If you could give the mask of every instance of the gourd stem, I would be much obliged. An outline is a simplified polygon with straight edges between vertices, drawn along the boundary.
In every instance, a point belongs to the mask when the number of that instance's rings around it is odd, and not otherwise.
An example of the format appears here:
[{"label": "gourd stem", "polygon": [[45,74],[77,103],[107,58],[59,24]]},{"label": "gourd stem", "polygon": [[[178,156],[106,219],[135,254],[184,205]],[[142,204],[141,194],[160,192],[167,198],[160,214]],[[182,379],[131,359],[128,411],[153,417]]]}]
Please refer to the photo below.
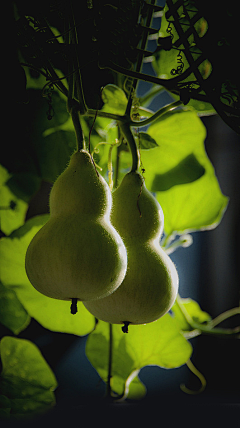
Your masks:
[{"label": "gourd stem", "polygon": [[127,141],[128,144],[131,151],[132,159],[132,165],[131,172],[133,172],[137,171],[140,165],[140,159],[139,152],[137,147],[136,142],[130,128],[129,124],[121,121],[117,123],[118,124],[120,128],[123,135]]},{"label": "gourd stem", "polygon": [[79,112],[73,107],[71,110],[71,115],[75,131],[77,144],[77,150],[79,151],[83,149],[86,150],[86,145],[82,129],[80,121]]},{"label": "gourd stem", "polygon": [[128,327],[130,323],[131,322],[125,321],[123,322],[124,326],[123,324],[122,329],[123,333],[128,333]]},{"label": "gourd stem", "polygon": [[78,311],[77,307],[77,303],[78,299],[76,298],[72,298],[71,300],[71,304],[70,308],[71,314],[76,314]]},{"label": "gourd stem", "polygon": [[70,24],[72,29],[70,32],[70,42],[73,43],[75,50],[74,64],[73,64],[76,71],[74,74],[74,86],[75,84],[78,99],[80,108],[80,113],[83,114],[87,111],[87,108],[84,95],[82,80],[80,69],[78,48],[77,46],[79,43],[78,39],[77,28],[75,20],[75,13],[74,11],[72,2],[70,2],[71,10],[71,19]]},{"label": "gourd stem", "polygon": [[[119,144],[118,146],[117,144],[117,150],[116,155],[115,166],[114,183],[114,188],[117,188],[118,184],[119,175],[120,161],[120,148],[121,144]],[[120,142],[121,143],[122,141],[122,136],[120,135],[120,131],[118,126],[118,139]]]}]

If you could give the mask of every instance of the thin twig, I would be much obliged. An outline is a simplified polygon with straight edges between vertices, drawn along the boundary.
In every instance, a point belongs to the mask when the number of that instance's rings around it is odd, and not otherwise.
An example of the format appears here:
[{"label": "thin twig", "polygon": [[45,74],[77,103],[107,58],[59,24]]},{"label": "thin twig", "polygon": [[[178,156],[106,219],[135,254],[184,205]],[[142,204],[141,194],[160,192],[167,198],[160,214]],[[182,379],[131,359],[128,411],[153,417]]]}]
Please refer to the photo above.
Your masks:
[{"label": "thin twig", "polygon": [[106,398],[111,399],[112,395],[111,394],[111,387],[112,369],[112,357],[113,339],[112,324],[109,323],[109,344],[108,363],[108,372],[107,385]]},{"label": "thin twig", "polygon": [[[133,95],[135,91],[137,86],[138,80],[136,77],[133,81],[126,109],[125,114],[126,116],[130,116],[132,105]],[[143,53],[139,53],[136,66],[136,72],[140,72],[141,70],[144,57]],[[150,27],[152,19],[153,12],[153,8],[149,8],[147,13],[146,22],[146,28]],[[148,31],[145,31],[143,35],[141,44],[140,48],[142,52],[144,52],[144,51],[146,47],[148,36]],[[155,0],[151,0],[151,4],[155,4]]]},{"label": "thin twig", "polygon": [[236,307],[224,312],[208,323],[212,326],[210,327],[214,327],[222,322],[227,319],[228,319],[233,316],[238,315],[240,314],[240,307]]}]

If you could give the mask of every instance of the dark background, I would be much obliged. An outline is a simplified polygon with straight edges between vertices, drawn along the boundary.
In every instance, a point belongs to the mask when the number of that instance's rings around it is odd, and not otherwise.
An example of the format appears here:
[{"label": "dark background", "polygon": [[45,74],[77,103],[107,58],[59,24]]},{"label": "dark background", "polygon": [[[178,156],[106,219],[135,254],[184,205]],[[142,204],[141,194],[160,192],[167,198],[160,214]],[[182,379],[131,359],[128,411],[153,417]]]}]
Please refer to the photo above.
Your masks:
[{"label": "dark background", "polygon": [[[239,195],[240,171],[240,137],[233,131],[217,116],[201,118],[207,128],[206,151],[215,168],[222,192],[230,198],[229,206],[220,225],[215,230],[193,233],[193,245],[185,249],[179,249],[171,256],[178,269],[180,280],[180,297],[190,297],[198,301],[202,309],[210,313],[213,318],[227,310],[239,305],[239,272],[240,268],[239,245],[240,238],[239,217],[240,206]],[[184,412],[183,420],[192,408],[198,416],[194,421],[194,425],[204,409],[214,408],[219,413],[219,408],[227,408],[232,415],[239,402],[240,357],[239,340],[202,336],[192,339],[193,351],[192,361],[207,380],[206,390],[201,395],[187,395],[181,391],[180,384],[184,383],[189,389],[198,390],[200,386],[197,378],[191,374],[186,366],[177,369],[167,370],[156,367],[147,367],[141,370],[140,378],[147,388],[147,395],[140,403],[134,402],[115,405],[113,410],[124,415],[131,409],[140,413],[142,409],[149,408],[159,411],[161,416],[168,409],[171,419],[174,415],[174,409],[179,405]],[[86,337],[80,337],[47,331],[33,319],[30,324],[19,336],[33,341],[39,348],[56,375],[59,385],[56,391],[57,406],[51,413],[39,419],[39,426],[43,424],[64,422],[76,427],[76,420],[84,414],[93,418],[101,416],[99,423],[105,423],[105,410],[110,408],[101,404],[101,399],[104,394],[105,386],[85,356]],[[31,201],[27,217],[48,212],[48,197],[51,186],[44,181],[40,189]],[[151,106],[154,111],[170,99],[166,98],[157,98]],[[224,327],[235,327],[239,318],[235,317],[221,324]],[[11,138],[18,138],[19,144],[24,135],[12,127]],[[1,335],[13,334],[6,329],[1,328]],[[23,107],[19,104],[14,113],[18,114]],[[140,93],[147,87],[141,86]],[[15,425],[12,421],[5,426]]]}]

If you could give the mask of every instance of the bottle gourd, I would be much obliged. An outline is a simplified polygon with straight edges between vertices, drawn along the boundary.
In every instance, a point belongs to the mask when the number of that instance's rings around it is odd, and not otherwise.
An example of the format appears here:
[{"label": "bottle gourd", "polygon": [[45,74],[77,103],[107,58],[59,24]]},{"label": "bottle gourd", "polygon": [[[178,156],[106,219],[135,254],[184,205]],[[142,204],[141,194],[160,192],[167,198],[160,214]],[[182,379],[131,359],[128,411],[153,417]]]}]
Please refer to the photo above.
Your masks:
[{"label": "bottle gourd", "polygon": [[105,180],[97,172],[89,152],[81,150],[72,155],[68,166],[55,182],[50,193],[50,219],[33,238],[27,250],[25,263],[27,276],[35,289],[47,296],[52,298],[73,301],[95,299],[109,295],[120,285],[126,273],[127,263],[126,249],[120,236],[110,222],[110,217],[112,198],[110,190]]},{"label": "bottle gourd", "polygon": [[162,316],[170,309],[174,302],[178,291],[178,275],[174,264],[159,244],[160,237],[163,231],[163,212],[155,197],[148,191],[141,175],[137,172],[129,172],[123,179],[120,185],[113,193],[113,207],[110,220],[121,236],[127,249],[128,259],[128,266],[126,275],[120,287],[112,294],[106,298],[84,302],[85,307],[96,317],[104,321],[115,324],[124,324],[123,331],[127,332],[127,325],[132,324],[143,324],[153,322]]}]

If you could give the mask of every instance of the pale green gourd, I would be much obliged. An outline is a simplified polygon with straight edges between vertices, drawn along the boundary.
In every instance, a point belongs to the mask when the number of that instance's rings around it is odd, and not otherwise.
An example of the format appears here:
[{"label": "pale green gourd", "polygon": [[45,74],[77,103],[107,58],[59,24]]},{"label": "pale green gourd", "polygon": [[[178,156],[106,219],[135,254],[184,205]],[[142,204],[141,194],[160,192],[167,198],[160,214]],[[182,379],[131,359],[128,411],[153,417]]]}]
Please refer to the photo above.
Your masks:
[{"label": "pale green gourd", "polygon": [[85,307],[96,317],[104,321],[115,324],[126,324],[125,332],[128,324],[145,324],[156,320],[166,313],[173,305],[178,291],[178,275],[175,266],[169,257],[160,246],[159,242],[163,229],[163,213],[159,204],[152,194],[148,191],[140,174],[136,172],[130,172],[123,179],[121,184],[113,193],[113,206],[111,220],[121,236],[127,249],[128,257],[128,266],[126,275],[120,287],[112,294],[106,298],[84,302]]},{"label": "pale green gourd", "polygon": [[121,238],[110,222],[110,214],[112,203],[111,192],[105,180],[97,172],[89,152],[82,150],[73,154],[67,168],[58,178],[52,188],[50,195],[50,219],[33,238],[27,250],[25,264],[28,277],[33,286],[44,295],[57,299],[68,300],[74,299],[83,300],[96,299],[109,295],[120,285],[126,273],[127,263],[126,249]]}]

